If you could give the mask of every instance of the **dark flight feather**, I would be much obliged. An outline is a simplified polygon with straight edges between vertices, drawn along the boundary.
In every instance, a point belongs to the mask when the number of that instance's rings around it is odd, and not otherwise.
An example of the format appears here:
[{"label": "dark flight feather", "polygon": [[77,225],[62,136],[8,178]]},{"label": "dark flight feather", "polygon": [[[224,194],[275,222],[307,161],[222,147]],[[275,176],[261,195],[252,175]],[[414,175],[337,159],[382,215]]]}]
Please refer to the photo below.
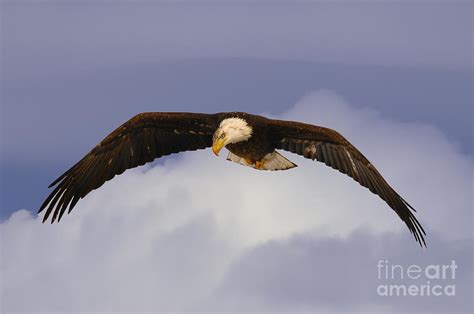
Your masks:
[{"label": "dark flight feather", "polygon": [[67,210],[69,214],[79,200],[111,179],[116,175],[123,173],[126,169],[137,167],[160,157],[184,151],[202,149],[212,146],[212,136],[218,126],[215,115],[189,113],[142,113],[134,117],[112,132],[83,158],[53,182],[49,187],[57,186],[44,202],[38,212],[46,210],[43,219],[43,223],[52,215],[51,222],[59,221]]},{"label": "dark flight feather", "polygon": [[[398,215],[405,223],[410,231],[421,246],[427,246],[424,237],[426,233],[421,225],[414,215],[415,210],[391,187],[364,155],[357,150],[353,145],[337,132],[327,128],[296,122],[277,120],[269,120],[269,131],[272,135],[277,149],[281,149],[296,153],[310,159],[315,159],[351,177],[361,185],[367,188],[386,202]],[[306,144],[303,152],[294,150],[295,144],[303,140]]]}]

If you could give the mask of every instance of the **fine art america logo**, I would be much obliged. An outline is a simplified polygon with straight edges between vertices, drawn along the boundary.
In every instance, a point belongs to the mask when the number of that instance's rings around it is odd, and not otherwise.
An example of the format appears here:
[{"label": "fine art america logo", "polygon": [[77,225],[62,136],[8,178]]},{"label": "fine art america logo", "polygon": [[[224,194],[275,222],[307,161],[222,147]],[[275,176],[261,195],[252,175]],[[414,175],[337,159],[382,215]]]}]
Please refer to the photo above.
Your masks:
[{"label": "fine art america logo", "polygon": [[393,264],[387,260],[379,260],[377,265],[379,284],[377,287],[377,294],[381,296],[420,296],[424,297],[437,296],[455,296],[455,286],[454,282],[456,277],[456,272],[457,266],[454,259],[450,263],[444,264],[434,264],[422,266],[414,264],[408,265]]}]

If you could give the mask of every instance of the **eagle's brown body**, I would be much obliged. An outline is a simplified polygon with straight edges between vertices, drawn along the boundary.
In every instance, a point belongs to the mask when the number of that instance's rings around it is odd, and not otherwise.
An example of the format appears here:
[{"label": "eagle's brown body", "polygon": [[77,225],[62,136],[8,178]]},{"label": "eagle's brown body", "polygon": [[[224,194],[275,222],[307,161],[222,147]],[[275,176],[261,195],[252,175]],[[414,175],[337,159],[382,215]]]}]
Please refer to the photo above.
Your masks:
[{"label": "eagle's brown body", "polygon": [[241,121],[251,130],[251,135],[238,142],[230,142],[224,146],[233,154],[251,164],[257,164],[273,153],[277,150],[285,150],[313,160],[317,160],[349,176],[384,200],[398,215],[405,223],[420,245],[425,245],[423,228],[413,214],[414,209],[389,185],[373,165],[353,145],[337,132],[327,128],[296,122],[270,119],[260,116],[239,112],[210,114],[192,113],[166,113],[152,112],[137,115],[116,129],[73,166],[50,185],[56,187],[44,202],[39,211],[46,210],[43,221],[53,214],[51,221],[60,220],[66,209],[70,212],[79,200],[84,197],[91,191],[98,188],[105,182],[129,169],[169,154],[212,147],[218,141],[224,141],[218,135],[224,133],[221,127],[224,122],[234,119]]},{"label": "eagle's brown body", "polygon": [[244,158],[250,162],[254,163],[263,159],[263,157],[272,152],[276,149],[276,143],[272,140],[270,131],[266,123],[267,119],[260,116],[250,115],[243,113],[232,113],[223,115],[223,119],[228,116],[243,118],[252,128],[253,130],[252,136],[246,141],[227,145],[226,148],[231,152],[238,156]]}]

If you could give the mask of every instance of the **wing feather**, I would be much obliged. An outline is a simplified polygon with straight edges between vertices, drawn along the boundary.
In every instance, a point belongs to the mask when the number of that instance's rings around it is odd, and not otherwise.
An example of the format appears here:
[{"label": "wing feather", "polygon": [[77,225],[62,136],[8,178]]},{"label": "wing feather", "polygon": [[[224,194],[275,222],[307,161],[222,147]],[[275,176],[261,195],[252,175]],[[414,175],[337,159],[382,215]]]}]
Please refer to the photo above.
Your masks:
[{"label": "wing feather", "polygon": [[[281,149],[298,154],[306,158],[314,160],[315,159],[351,177],[361,185],[367,188],[386,202],[398,215],[405,223],[410,231],[421,246],[427,246],[424,237],[426,233],[421,225],[414,215],[415,209],[403,199],[386,181],[373,165],[369,162],[365,156],[361,153],[348,141],[336,131],[326,128],[297,122],[277,120],[266,120],[276,148]],[[299,150],[299,143],[305,143]]]},{"label": "wing feather", "polygon": [[129,169],[142,165],[157,158],[175,153],[206,148],[212,146],[212,136],[217,126],[217,119],[215,115],[188,113],[142,113],[129,120],[112,132],[78,162],[56,179],[49,187],[56,186],[40,207],[39,212],[45,211],[43,223],[51,216],[51,222],[59,221],[67,210],[69,214],[80,199],[101,186],[107,181]]}]

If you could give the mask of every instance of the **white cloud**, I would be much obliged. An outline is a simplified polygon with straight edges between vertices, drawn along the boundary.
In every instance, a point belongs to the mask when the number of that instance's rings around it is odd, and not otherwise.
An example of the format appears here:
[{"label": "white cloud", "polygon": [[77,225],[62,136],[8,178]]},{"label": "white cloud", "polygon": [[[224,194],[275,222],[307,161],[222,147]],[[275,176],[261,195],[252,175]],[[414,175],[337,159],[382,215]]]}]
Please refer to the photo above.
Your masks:
[{"label": "white cloud", "polygon": [[[0,225],[2,252],[2,283],[3,309],[9,311],[148,311],[206,309],[223,302],[210,303],[232,279],[241,275],[246,283],[252,280],[247,271],[235,274],[236,263],[250,251],[263,247],[269,242],[283,243],[293,236],[309,237],[315,241],[352,241],[354,234],[362,230],[375,246],[385,245],[377,239],[386,239],[388,234],[398,239],[391,251],[406,251],[400,246],[408,246],[413,254],[423,254],[402,222],[384,202],[350,179],[323,165],[284,153],[300,166],[288,172],[260,172],[227,162],[223,157],[216,160],[208,150],[185,154],[156,166],[131,170],[109,182],[80,202],[75,210],[56,225],[41,224],[40,219],[23,210],[17,212]],[[472,160],[460,154],[444,135],[431,126],[396,122],[380,116],[374,111],[353,109],[339,95],[326,91],[318,91],[305,97],[282,117],[328,126],[340,131],[373,162],[399,192],[419,211],[418,216],[428,232],[428,250],[439,252],[441,246],[430,247],[430,235],[434,234],[451,243],[471,238],[472,222]],[[245,299],[244,309],[274,299],[255,294],[256,300]],[[334,308],[339,305],[322,303],[309,306]],[[301,262],[312,263],[315,255],[308,254]],[[272,272],[271,282],[277,282],[281,272]],[[318,281],[304,287],[310,290],[322,284]],[[291,306],[297,305],[297,299],[286,302]],[[380,306],[369,302],[365,307]],[[339,257],[328,255],[327,260]]]}]

